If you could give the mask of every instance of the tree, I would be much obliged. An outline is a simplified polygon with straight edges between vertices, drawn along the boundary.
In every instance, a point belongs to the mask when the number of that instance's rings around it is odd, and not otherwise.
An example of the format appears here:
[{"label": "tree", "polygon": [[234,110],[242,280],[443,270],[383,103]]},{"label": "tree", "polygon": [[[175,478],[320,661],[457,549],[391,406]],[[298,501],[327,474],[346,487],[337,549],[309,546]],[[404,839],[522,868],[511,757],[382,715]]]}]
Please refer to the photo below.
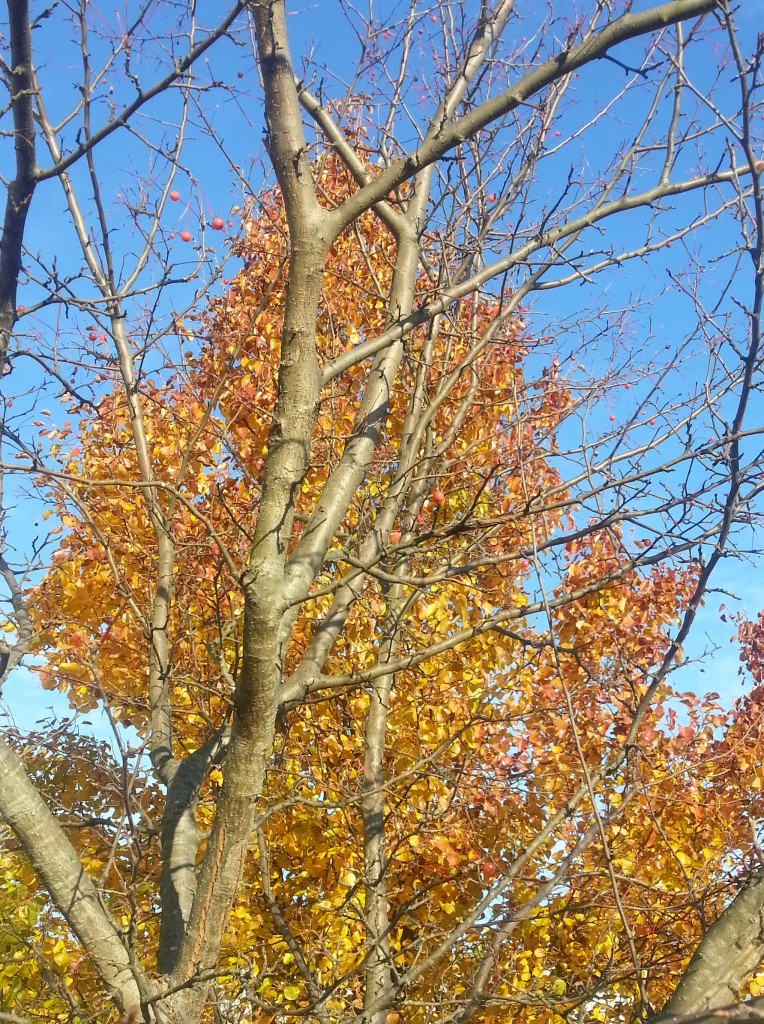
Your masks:
[{"label": "tree", "polygon": [[[6,76],[16,155],[0,249],[0,337],[8,387],[3,424],[6,505],[32,493],[49,525],[23,561],[13,542],[14,508],[4,518],[10,669],[29,657],[45,686],[65,691],[77,716],[34,733],[10,729],[0,752],[0,812],[8,829],[1,865],[3,1010],[48,1019],[241,1020],[486,1021],[738,1015],[758,1006],[764,897],[756,824],[761,815],[761,685],[730,709],[673,685],[712,583],[730,557],[754,556],[762,464],[753,405],[761,385],[762,209],[757,129],[760,47],[749,55],[724,2],[680,0],[637,13],[594,2],[574,23],[552,9],[548,19],[499,3],[389,12],[377,22],[341,6],[351,58],[330,80],[318,52],[295,75],[282,3],[239,4],[212,30],[191,7],[148,6],[128,25],[92,8],[31,13],[10,3]],[[31,39],[74,26],[82,67],[74,109],[64,109]],[[204,207],[197,139],[244,192],[229,220]],[[265,120],[264,165],[243,169],[258,135],[228,125],[257,67]],[[73,246],[34,238],[34,208],[48,185],[61,187]],[[659,298],[641,266],[666,274],[669,332],[651,334],[640,304]],[[141,156],[145,177],[126,185],[98,169],[116,143]],[[741,623],[742,658],[760,683],[760,623]],[[114,740],[95,739],[76,717],[102,708]],[[216,240],[229,231],[227,270]]]}]

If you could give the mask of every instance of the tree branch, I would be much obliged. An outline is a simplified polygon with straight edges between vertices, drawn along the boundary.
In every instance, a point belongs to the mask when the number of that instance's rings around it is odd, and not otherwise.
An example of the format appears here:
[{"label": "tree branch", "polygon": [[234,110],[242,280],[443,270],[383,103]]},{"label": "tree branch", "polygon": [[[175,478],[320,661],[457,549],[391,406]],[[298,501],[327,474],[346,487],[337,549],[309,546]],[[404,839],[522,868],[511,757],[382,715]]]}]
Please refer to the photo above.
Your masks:
[{"label": "tree branch", "polygon": [[708,930],[696,950],[678,986],[664,1008],[664,1016],[684,1016],[723,1006],[738,997],[741,989],[751,977],[764,957],[764,873],[758,873],[747,882],[732,902]]},{"label": "tree branch", "polygon": [[15,176],[8,187],[0,248],[0,373],[4,364],[13,328],[17,318],[16,302],[25,224],[37,179],[35,140],[35,128],[33,115],[34,80],[28,0],[8,0],[8,20],[11,52],[10,87],[14,134]]},{"label": "tree branch", "polygon": [[138,976],[117,928],[103,904],[94,884],[84,870],[67,836],[28,777],[17,754],[5,743],[0,740],[0,813],[14,831],[54,902],[64,916],[89,956],[108,993],[123,1013],[139,1004],[148,987],[142,975]]},{"label": "tree branch", "polygon": [[496,97],[486,101],[452,124],[445,124],[433,134],[429,134],[417,149],[393,163],[372,182],[347,199],[333,216],[344,228],[362,212],[374,205],[405,181],[489,124],[523,104],[532,96],[564,75],[570,74],[595,60],[605,57],[611,48],[630,39],[645,35],[685,20],[705,14],[719,6],[719,0],[672,0],[672,2],[638,13],[624,15],[575,47],[563,51],[523,77],[515,86]]}]

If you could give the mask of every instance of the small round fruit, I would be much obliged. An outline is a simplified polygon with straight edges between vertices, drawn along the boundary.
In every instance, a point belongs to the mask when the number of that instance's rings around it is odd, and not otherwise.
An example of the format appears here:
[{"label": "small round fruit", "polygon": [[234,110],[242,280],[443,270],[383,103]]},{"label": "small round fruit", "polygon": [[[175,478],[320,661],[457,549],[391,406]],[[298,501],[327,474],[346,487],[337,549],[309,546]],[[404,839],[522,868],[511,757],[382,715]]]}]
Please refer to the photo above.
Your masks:
[{"label": "small round fruit", "polygon": [[391,544],[395,545],[400,542],[401,536],[400,531],[391,531],[389,539]]},{"label": "small round fruit", "polygon": [[87,337],[89,341],[93,342],[97,340],[97,334],[92,331],[88,333]]},{"label": "small round fruit", "polygon": [[188,231],[184,231],[180,233],[180,239],[184,242],[191,242],[192,238],[192,234]]},{"label": "small round fruit", "polygon": [[495,194],[491,193],[486,196],[486,198],[487,202],[491,203],[495,202],[496,198]]},{"label": "small round fruit", "polygon": [[651,426],[655,426],[656,424],[656,420],[653,418],[652,417],[649,421],[649,423]]},{"label": "small round fruit", "polygon": [[225,224],[224,220],[219,217],[214,217],[211,222],[211,227],[215,230],[221,230],[224,228]]},{"label": "small round fruit", "polygon": [[174,190],[169,193],[169,197],[171,201],[175,202],[179,201],[180,197],[180,193]]},{"label": "small round fruit", "polygon": [[434,504],[438,505],[442,504],[445,500],[445,494],[441,489],[437,489],[432,492],[431,499]]}]

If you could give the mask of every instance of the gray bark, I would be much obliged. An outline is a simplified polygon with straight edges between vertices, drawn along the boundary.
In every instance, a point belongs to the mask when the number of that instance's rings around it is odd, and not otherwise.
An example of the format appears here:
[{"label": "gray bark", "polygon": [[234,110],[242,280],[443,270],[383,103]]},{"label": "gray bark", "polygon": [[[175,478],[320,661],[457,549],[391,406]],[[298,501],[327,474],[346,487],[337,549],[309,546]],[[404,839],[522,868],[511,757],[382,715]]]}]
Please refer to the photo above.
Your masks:
[{"label": "gray bark", "polygon": [[759,873],[751,878],[721,915],[707,931],[691,960],[676,990],[664,1008],[664,1015],[683,1016],[728,1005],[740,997],[740,992],[764,958],[764,873]]},{"label": "gray bark", "polygon": [[162,819],[162,862],[160,884],[160,896],[162,908],[157,966],[160,974],[170,974],[176,967],[182,941],[191,912],[196,884],[196,857],[203,836],[197,825],[196,812],[199,790],[213,764],[223,753],[225,741],[223,734],[217,734],[201,748],[190,755],[174,768],[168,788]]}]

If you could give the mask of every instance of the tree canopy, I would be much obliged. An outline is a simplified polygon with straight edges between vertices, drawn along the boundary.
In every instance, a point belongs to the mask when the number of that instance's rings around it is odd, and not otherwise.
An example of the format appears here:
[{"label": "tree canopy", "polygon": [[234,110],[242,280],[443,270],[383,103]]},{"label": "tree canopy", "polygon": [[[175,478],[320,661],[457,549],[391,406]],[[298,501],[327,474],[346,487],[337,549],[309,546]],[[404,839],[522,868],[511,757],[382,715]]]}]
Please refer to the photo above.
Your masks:
[{"label": "tree canopy", "polygon": [[[733,1019],[757,1010],[764,987],[764,878],[761,865],[764,619],[729,611],[749,687],[737,701],[700,689],[697,640],[731,559],[759,565],[762,253],[759,58],[725,2],[681,0],[646,10],[593,2],[575,19],[551,6],[547,23],[510,2],[388,9],[372,18],[339,4],[354,75],[315,81],[329,53],[312,52],[296,74],[282,2],[238,4],[212,29],[190,5],[152,5],[110,21],[92,6],[39,12],[9,2],[5,70],[15,152],[0,253],[0,354],[4,364],[2,553],[10,671],[67,695],[72,714],[27,732],[9,723],[0,751],[0,1019],[65,1021],[266,1022],[397,1024]],[[82,63],[75,106],[63,115],[32,43],[63,24],[73,28]],[[229,215],[208,210],[192,166],[194,129],[240,191]],[[97,164],[118,136],[148,163],[109,207],[117,178]],[[34,204],[58,185],[72,242],[35,236]],[[239,110],[250,137],[235,139],[215,124],[218,96]],[[265,112],[262,141],[247,121],[245,75]],[[28,540],[23,499],[39,516]],[[262,154],[246,172],[238,147]]]}]

